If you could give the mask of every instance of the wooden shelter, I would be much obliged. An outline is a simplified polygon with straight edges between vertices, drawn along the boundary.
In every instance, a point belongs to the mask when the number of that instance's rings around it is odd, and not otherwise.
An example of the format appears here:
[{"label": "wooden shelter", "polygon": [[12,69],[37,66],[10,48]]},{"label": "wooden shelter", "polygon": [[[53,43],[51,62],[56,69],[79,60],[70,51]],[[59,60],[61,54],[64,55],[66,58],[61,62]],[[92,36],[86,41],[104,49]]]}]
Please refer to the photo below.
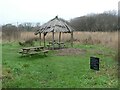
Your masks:
[{"label": "wooden shelter", "polygon": [[44,24],[39,28],[40,29],[36,31],[35,34],[35,35],[39,34],[40,42],[40,46],[41,44],[41,33],[45,34],[43,35],[44,45],[45,48],[45,37],[47,33],[52,32],[52,36],[53,50],[54,48],[54,42],[53,44],[54,40],[54,34],[55,32],[59,32],[59,42],[61,42],[61,35],[62,31],[64,33],[71,33],[71,46],[73,46],[73,33],[74,29],[63,19],[57,17],[59,16],[56,16],[56,17]]}]

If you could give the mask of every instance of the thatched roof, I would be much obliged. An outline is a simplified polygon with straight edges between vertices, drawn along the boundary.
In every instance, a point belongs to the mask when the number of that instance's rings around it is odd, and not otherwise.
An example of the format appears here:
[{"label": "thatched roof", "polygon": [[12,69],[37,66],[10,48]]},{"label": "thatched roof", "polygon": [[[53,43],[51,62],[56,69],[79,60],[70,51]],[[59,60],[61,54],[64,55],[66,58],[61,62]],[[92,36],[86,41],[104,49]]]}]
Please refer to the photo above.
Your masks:
[{"label": "thatched roof", "polygon": [[68,22],[63,19],[59,18],[56,16],[56,17],[44,24],[38,29],[40,30],[36,30],[38,31],[34,33],[37,35],[39,33],[43,33],[54,32],[52,31],[57,32],[68,32],[69,33],[74,30],[69,24]]}]

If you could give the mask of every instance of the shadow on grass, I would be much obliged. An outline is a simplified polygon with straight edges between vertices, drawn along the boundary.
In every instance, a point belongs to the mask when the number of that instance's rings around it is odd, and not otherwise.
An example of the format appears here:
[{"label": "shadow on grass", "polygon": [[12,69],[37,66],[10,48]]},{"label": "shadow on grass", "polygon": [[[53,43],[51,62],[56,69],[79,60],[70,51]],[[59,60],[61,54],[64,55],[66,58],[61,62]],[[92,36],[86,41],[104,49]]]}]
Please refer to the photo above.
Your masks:
[{"label": "shadow on grass", "polygon": [[40,54],[36,54],[34,55],[25,55],[24,56],[22,55],[18,57],[22,60],[24,59],[27,60],[31,60],[43,58],[47,58],[48,56],[49,55]]}]

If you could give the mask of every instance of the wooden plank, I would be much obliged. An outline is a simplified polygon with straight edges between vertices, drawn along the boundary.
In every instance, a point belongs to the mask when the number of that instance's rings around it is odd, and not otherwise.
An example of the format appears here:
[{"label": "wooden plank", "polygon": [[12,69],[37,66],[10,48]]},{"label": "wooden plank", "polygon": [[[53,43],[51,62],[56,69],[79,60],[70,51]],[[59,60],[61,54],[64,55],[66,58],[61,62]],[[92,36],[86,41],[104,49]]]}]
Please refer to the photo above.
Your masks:
[{"label": "wooden plank", "polygon": [[61,42],[61,31],[59,34],[59,42]]},{"label": "wooden plank", "polygon": [[73,48],[73,30],[71,33],[71,45]]},{"label": "wooden plank", "polygon": [[41,52],[45,53],[44,54],[46,57],[46,52],[47,54],[49,50],[45,50]]},{"label": "wooden plank", "polygon": [[41,51],[44,53],[48,53],[49,50],[43,50],[45,51]]},{"label": "wooden plank", "polygon": [[35,54],[39,54],[41,52],[30,52],[29,54],[31,55]]},{"label": "wooden plank", "polygon": [[52,46],[53,44],[52,48],[54,51],[54,28],[53,30],[53,34],[52,41]]},{"label": "wooden plank", "polygon": [[32,49],[41,48],[45,48],[42,46],[38,46],[34,47],[30,47],[22,48],[23,50]]},{"label": "wooden plank", "polygon": [[43,35],[44,43],[44,49],[45,47],[45,34]]},{"label": "wooden plank", "polygon": [[61,31],[59,34],[59,49],[61,46],[60,47],[61,38]]},{"label": "wooden plank", "polygon": [[39,33],[40,43],[40,47],[41,45],[41,33]]}]

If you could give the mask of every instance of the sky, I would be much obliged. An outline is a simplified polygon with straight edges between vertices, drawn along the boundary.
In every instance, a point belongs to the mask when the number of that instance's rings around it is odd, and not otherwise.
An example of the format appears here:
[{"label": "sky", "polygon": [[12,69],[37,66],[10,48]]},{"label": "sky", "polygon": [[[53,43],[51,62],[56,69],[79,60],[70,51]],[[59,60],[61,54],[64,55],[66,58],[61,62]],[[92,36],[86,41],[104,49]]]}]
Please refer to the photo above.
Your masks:
[{"label": "sky", "polygon": [[59,15],[57,16],[66,20],[68,20],[72,19],[76,17],[78,17],[92,13],[101,13],[105,11],[114,10],[118,10],[118,4],[119,0],[0,0],[0,24],[15,23],[31,22],[35,23],[38,22],[42,24],[48,21],[53,18],[57,15]]}]

